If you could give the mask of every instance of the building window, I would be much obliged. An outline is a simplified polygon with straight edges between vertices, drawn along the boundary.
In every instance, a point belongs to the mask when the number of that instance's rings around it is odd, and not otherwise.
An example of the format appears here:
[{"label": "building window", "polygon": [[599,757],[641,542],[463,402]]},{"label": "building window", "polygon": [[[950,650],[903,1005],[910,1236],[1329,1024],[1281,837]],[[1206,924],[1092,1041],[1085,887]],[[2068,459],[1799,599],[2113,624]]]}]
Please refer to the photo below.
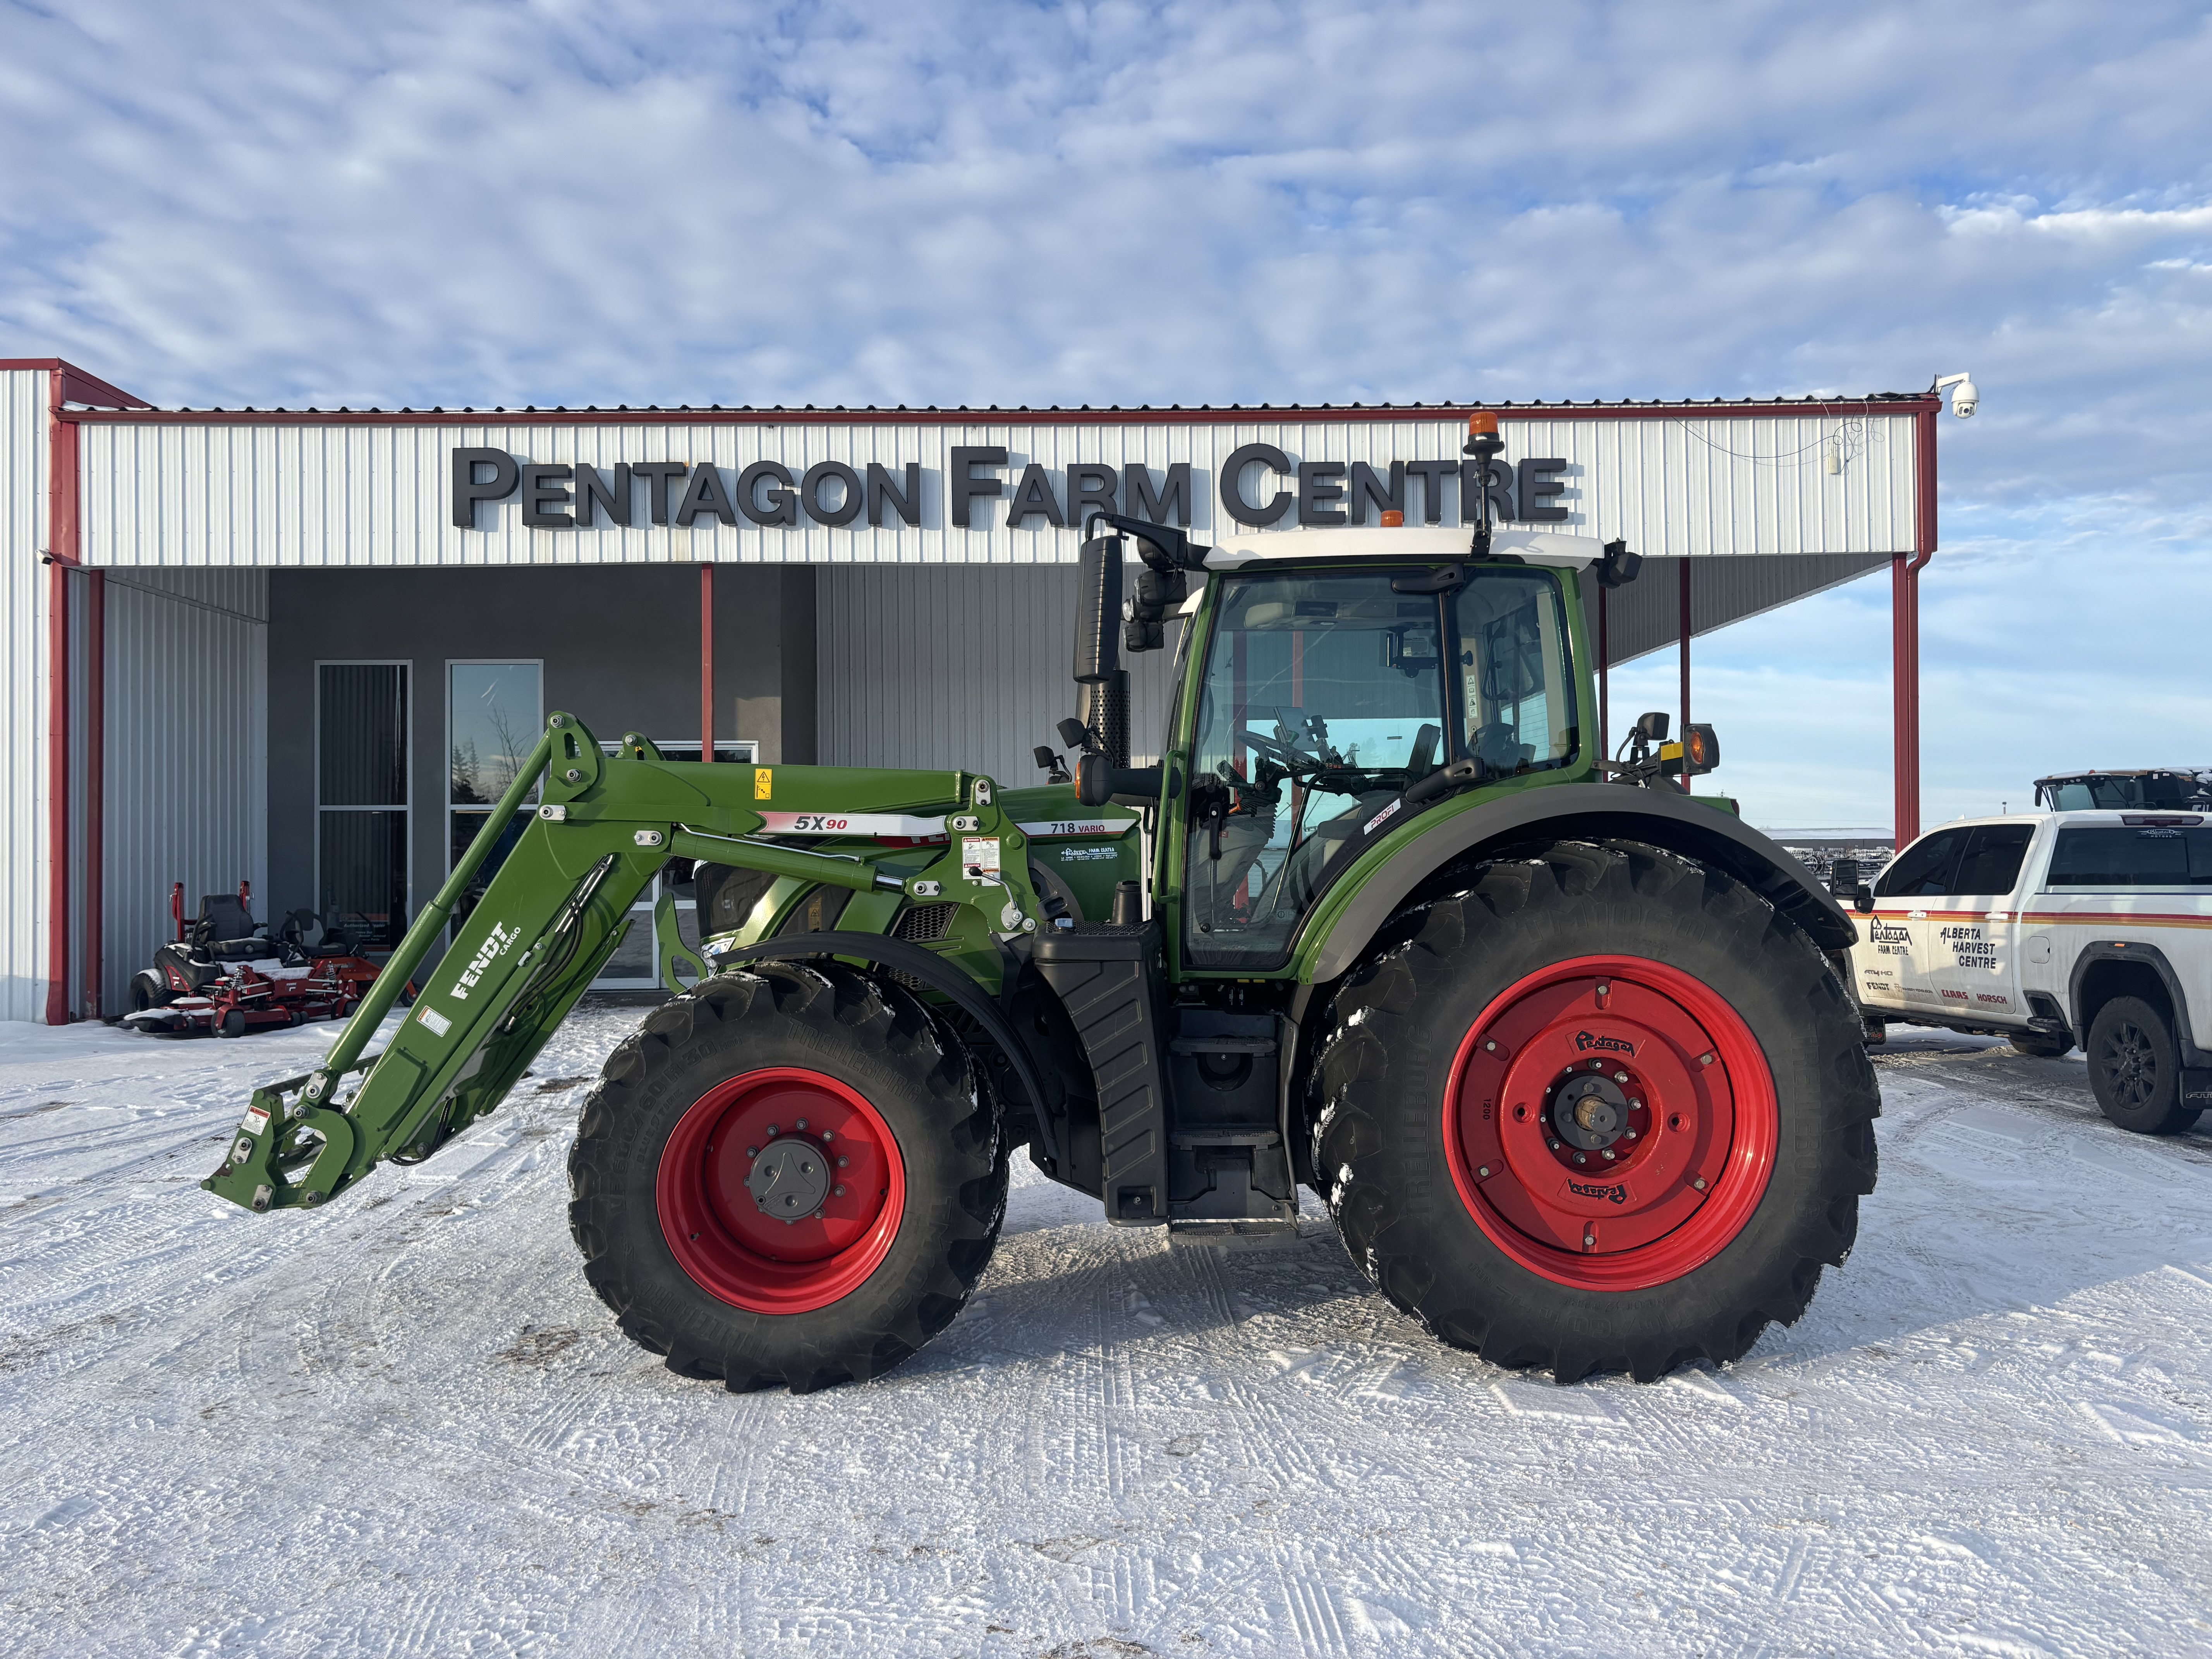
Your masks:
[{"label": "building window", "polygon": [[[544,722],[542,661],[538,659],[449,661],[447,665],[448,871],[457,865],[489,820],[491,810],[510,786],[538,739]],[[526,802],[503,829],[497,848],[454,905],[452,925],[456,931],[465,922],[529,822],[539,790],[533,785]]]},{"label": "building window", "polygon": [[[656,876],[643,890],[631,909],[629,930],[592,984],[597,990],[653,990],[659,984],[653,913],[662,890],[662,876]],[[689,881],[671,884],[679,935],[689,948],[696,951],[700,939],[693,886]],[[717,738],[714,747],[716,763],[753,764],[757,757],[757,742]],[[663,758],[673,762],[698,762],[702,752],[698,739],[654,742]],[[620,744],[603,741],[602,749],[611,755],[619,752]]]},{"label": "building window", "polygon": [[316,758],[318,824],[316,885],[318,908],[326,929],[347,938],[359,949],[392,949],[407,928],[410,867],[409,853],[410,664],[401,662],[325,662],[317,664]]}]

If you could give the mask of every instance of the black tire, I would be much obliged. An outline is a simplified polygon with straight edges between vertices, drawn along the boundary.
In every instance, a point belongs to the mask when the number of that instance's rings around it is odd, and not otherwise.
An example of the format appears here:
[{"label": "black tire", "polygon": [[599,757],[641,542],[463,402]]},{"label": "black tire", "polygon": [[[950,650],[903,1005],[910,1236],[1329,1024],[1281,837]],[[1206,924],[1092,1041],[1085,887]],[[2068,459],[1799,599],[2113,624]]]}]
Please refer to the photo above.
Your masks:
[{"label": "black tire", "polygon": [[[720,975],[656,1010],[611,1055],[585,1107],[571,1158],[570,1223],[590,1282],[629,1335],[682,1375],[720,1379],[734,1392],[782,1384],[795,1393],[878,1376],[914,1353],[957,1315],[989,1261],[1002,1220],[1008,1179],[995,1100],[962,1045],[915,998],[892,983],[843,967],[769,963]],[[661,1156],[689,1108],[729,1079],[775,1066],[804,1067],[838,1079],[863,1097],[890,1127],[906,1170],[904,1211],[881,1266],[842,1298],[811,1311],[780,1315],[748,1311],[704,1290],[677,1260],[662,1232],[655,1188]]]},{"label": "black tire", "polygon": [[[1401,915],[1340,987],[1327,1016],[1311,1083],[1315,1170],[1349,1254],[1391,1300],[1444,1340],[1504,1367],[1547,1367],[1561,1383],[1615,1370],[1648,1382],[1699,1357],[1722,1363],[1741,1356],[1769,1323],[1794,1323],[1813,1295],[1824,1266],[1842,1264],[1855,1240],[1858,1198],[1875,1188],[1879,1094],[1853,1006],[1821,953],[1756,893],[1723,873],[1640,842],[1558,842],[1516,851],[1459,872],[1465,885]],[[1697,979],[1746,1023],[1773,1073],[1777,1140],[1766,1188],[1740,1227],[1701,1266],[1647,1288],[1597,1289],[1553,1281],[1517,1261],[1486,1234],[1457,1188],[1444,1127],[1444,1097],[1458,1049],[1495,999],[1530,975],[1586,956],[1632,957]]]},{"label": "black tire", "polygon": [[146,1012],[166,1004],[170,1000],[163,977],[155,969],[142,970],[132,977],[127,988],[128,1011],[133,1013]]},{"label": "black tire", "polygon": [[2140,1134],[2170,1135],[2186,1130],[2196,1121],[2201,1109],[2186,1106],[2181,1098],[2179,1057],[2166,1011],[2142,999],[2124,995],[2106,1001],[2093,1021],[2085,1047],[2092,1091],[2102,1112],[2117,1126]]},{"label": "black tire", "polygon": [[2074,1044],[2070,1036],[2016,1032],[2008,1034],[2008,1040],[2014,1050],[2024,1056],[2051,1059],[2060,1058],[2071,1052]]},{"label": "black tire", "polygon": [[242,1011],[233,1009],[223,1016],[218,1026],[218,1035],[225,1038],[234,1039],[243,1037],[246,1030],[246,1019]]}]

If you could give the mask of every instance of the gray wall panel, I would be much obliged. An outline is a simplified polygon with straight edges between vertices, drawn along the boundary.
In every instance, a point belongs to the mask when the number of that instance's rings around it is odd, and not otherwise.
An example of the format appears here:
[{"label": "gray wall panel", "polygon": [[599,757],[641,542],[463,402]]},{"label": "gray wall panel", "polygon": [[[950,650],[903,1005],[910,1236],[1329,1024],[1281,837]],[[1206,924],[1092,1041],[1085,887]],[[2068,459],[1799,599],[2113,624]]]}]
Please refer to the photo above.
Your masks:
[{"label": "gray wall panel", "polygon": [[106,575],[106,629],[102,1010],[111,1015],[123,1012],[130,975],[149,964],[154,948],[171,935],[170,884],[183,881],[189,915],[204,894],[233,891],[242,878],[252,882],[256,918],[268,917],[267,764],[269,575],[258,570],[112,571]]},{"label": "gray wall panel", "polygon": [[[987,772],[1011,787],[1042,781],[1030,751],[1041,742],[1060,747],[1052,726],[1078,710],[1078,696],[1071,675],[1075,613],[1075,574],[1071,568],[997,569],[952,566],[930,569],[838,568],[821,573],[819,633],[822,754],[825,764],[963,768]],[[1124,658],[1132,672],[1132,758],[1138,764],[1154,757],[1165,720],[1173,648]]]}]

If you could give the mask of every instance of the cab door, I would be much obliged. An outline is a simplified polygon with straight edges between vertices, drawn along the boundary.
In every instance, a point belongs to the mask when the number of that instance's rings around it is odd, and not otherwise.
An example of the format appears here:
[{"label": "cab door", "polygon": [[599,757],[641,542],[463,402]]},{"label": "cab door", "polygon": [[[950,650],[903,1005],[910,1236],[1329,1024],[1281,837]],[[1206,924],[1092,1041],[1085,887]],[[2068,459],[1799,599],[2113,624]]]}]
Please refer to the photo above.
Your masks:
[{"label": "cab door", "polygon": [[1853,951],[1863,1003],[1909,1018],[1914,1012],[1934,1012],[1941,1000],[1927,971],[1933,940],[1929,934],[1929,902],[1948,894],[1966,844],[1965,828],[1936,830],[1911,845],[1885,871],[1875,884],[1875,909],[1866,926],[1864,940]]},{"label": "cab door", "polygon": [[2003,1025],[2023,1024],[2028,1015],[2019,982],[2017,888],[2036,826],[2032,822],[1969,826],[1958,866],[1950,878],[1950,894],[1929,896],[1928,916],[1918,925],[1927,929],[1928,946],[1923,960],[1928,982],[1948,1016]]}]

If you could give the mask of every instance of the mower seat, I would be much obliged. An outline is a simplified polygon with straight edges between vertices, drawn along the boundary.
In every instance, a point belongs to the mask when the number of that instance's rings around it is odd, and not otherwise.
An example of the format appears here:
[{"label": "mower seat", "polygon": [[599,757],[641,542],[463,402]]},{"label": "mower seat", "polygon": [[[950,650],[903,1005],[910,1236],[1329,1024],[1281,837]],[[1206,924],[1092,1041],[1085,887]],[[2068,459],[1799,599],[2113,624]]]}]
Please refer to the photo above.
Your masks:
[{"label": "mower seat", "polygon": [[234,895],[209,895],[203,897],[200,913],[191,929],[188,941],[193,958],[216,963],[245,961],[276,956],[274,943],[257,928],[244,904]]}]

